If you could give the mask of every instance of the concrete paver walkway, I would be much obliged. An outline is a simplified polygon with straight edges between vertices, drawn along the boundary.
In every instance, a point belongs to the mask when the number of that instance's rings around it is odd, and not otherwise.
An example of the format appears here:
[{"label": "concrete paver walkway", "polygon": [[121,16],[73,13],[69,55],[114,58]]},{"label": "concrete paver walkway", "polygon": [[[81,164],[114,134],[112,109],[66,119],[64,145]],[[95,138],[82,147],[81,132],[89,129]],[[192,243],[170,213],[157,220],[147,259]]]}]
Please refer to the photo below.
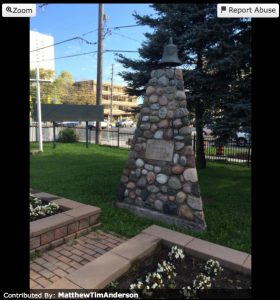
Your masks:
[{"label": "concrete paver walkway", "polygon": [[46,288],[53,283],[69,274],[108,251],[126,241],[126,238],[111,233],[107,233],[100,230],[95,231],[97,232],[92,232],[84,236],[78,238],[65,244],[43,253],[41,257],[37,257],[30,262],[30,289],[37,289]]}]

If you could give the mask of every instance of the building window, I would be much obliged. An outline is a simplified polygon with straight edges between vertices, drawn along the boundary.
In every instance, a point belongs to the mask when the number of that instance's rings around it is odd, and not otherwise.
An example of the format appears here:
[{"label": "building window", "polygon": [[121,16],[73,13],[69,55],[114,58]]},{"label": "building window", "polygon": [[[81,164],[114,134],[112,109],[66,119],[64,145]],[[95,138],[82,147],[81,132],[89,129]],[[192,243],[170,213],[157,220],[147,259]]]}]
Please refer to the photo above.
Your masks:
[{"label": "building window", "polygon": [[109,86],[103,86],[103,91],[109,91]]},{"label": "building window", "polygon": [[124,102],[125,101],[124,97],[120,96],[118,96],[117,98],[117,102],[118,101]]}]

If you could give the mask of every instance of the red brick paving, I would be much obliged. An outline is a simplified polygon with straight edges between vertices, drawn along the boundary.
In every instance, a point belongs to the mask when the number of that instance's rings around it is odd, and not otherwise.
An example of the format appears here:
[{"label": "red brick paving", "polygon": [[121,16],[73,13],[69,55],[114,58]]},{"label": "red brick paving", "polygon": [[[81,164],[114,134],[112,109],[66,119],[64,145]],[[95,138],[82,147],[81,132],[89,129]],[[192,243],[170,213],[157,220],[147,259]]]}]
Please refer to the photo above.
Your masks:
[{"label": "red brick paving", "polygon": [[104,232],[98,229],[96,232],[92,232],[84,236],[82,236],[74,240],[43,253],[41,257],[33,259],[30,264],[30,289],[36,289],[47,288],[49,285],[71,273],[91,261],[127,240],[126,238],[114,235],[114,234]]}]

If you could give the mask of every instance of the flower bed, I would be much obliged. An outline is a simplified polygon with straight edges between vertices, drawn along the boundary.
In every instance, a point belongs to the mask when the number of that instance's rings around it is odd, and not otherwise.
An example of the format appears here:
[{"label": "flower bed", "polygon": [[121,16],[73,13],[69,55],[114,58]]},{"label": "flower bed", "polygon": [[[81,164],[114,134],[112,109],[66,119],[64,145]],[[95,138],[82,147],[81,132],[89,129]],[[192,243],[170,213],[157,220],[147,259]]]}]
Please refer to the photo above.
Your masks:
[{"label": "flower bed", "polygon": [[35,197],[31,194],[30,195],[30,221],[33,221],[56,214],[62,211],[57,203],[50,201],[51,202],[43,201]]},{"label": "flower bed", "polygon": [[[41,192],[33,192],[31,203],[32,207],[30,214],[32,214],[30,226],[30,248],[31,254],[36,251],[44,251],[56,247],[91,231],[95,227],[100,225],[99,219],[100,213],[100,208],[89,205],[85,205],[75,201],[50,194]],[[36,220],[32,220],[33,216],[37,218]],[[38,208],[33,207],[37,205]]]},{"label": "flower bed", "polygon": [[106,287],[111,288],[129,289],[133,291],[138,292],[141,298],[159,297],[163,297],[168,299],[181,298],[191,299],[196,298],[203,298],[206,296],[215,296],[224,298],[230,298],[234,295],[242,296],[242,298],[250,298],[251,292],[251,280],[250,276],[226,268],[222,268],[217,260],[209,259],[205,261],[184,253],[182,249],[174,246],[170,248],[159,245],[152,255],[141,260],[134,264],[127,273]]},{"label": "flower bed", "polygon": [[[182,275],[182,279],[186,277],[186,270],[196,266],[199,271],[199,263],[209,261],[208,269],[213,263],[210,259],[217,260],[225,270],[223,273],[230,272],[227,278],[229,283],[237,276],[238,281],[245,273],[246,280],[250,280],[251,272],[251,255],[247,253],[232,249],[187,235],[165,228],[156,225],[152,225],[144,230],[139,234],[87,264],[49,286],[49,289],[79,289],[83,290],[100,289],[106,288],[111,283],[110,288],[119,288],[119,280],[128,272],[136,270],[135,266],[140,260],[142,265],[146,267],[145,263],[154,257],[153,254],[159,245],[165,246],[170,248],[175,245],[184,250],[184,255],[186,255],[187,268],[182,271],[184,273],[175,272]],[[145,275],[136,273],[136,275],[130,275],[133,281],[127,282],[126,289],[131,285],[139,282],[133,282],[139,278],[134,277]],[[189,283],[185,281],[182,286],[186,288],[192,285],[194,279],[190,279]],[[236,289],[236,286],[232,286],[231,293],[237,292],[239,294],[242,290]],[[163,254],[161,258],[159,253],[155,257],[167,260],[167,253]],[[177,290],[171,289],[172,295],[168,299],[174,299]],[[149,272],[154,272],[158,266],[156,261],[155,265]],[[214,263],[214,267],[216,266],[217,271],[213,270],[218,273],[218,265]],[[162,268],[166,268],[161,260],[160,261]],[[189,258],[192,258],[188,266]],[[186,296],[179,294],[181,298]],[[178,257],[181,255],[179,250]],[[236,281],[237,285],[240,282]]]}]

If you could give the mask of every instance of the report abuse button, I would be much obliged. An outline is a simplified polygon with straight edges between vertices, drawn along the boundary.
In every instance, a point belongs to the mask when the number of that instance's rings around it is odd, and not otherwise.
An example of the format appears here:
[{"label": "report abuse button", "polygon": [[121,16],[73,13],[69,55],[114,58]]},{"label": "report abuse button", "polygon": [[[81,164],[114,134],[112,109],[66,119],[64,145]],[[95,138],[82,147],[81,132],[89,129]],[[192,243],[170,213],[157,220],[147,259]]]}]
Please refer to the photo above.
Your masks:
[{"label": "report abuse button", "polygon": [[243,4],[236,4],[238,3],[231,4],[227,3],[223,4],[219,3],[221,4],[217,4],[217,16],[220,18],[278,18],[279,16],[279,4],[275,3],[275,4],[253,4],[251,3],[247,4],[241,3]]}]

